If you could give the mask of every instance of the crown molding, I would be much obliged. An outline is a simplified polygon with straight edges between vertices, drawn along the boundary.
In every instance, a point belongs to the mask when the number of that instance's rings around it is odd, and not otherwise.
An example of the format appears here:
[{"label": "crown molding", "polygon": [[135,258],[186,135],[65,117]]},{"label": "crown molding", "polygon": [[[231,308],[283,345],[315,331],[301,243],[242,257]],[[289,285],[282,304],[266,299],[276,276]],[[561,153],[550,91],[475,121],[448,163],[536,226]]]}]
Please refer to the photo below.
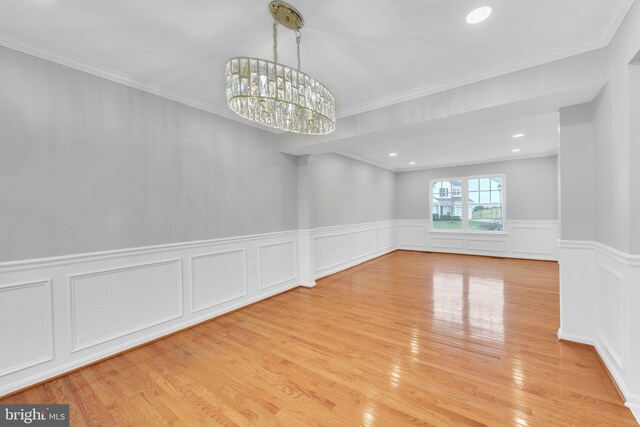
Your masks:
[{"label": "crown molding", "polygon": [[214,114],[233,121],[259,129],[278,134],[283,132],[246,121],[225,108],[221,108],[209,102],[168,89],[124,73],[81,59],[58,50],[33,43],[0,31],[0,45],[30,55],[99,77],[177,102],[181,104]]},{"label": "crown molding", "polygon": [[635,0],[625,0],[622,4],[611,11],[599,36],[588,40],[561,47],[545,53],[529,57],[527,59],[489,68],[473,74],[428,85],[344,109],[337,114],[337,118],[340,119],[397,104],[459,87],[502,76],[508,74],[581,54],[608,46]]},{"label": "crown molding", "polygon": [[393,168],[382,165],[383,164],[376,163],[365,158],[352,154],[342,151],[337,151],[332,154],[336,154],[341,156],[377,167],[383,169],[393,172],[397,172],[397,170]]},{"label": "crown molding", "polygon": [[342,110],[336,117],[340,119],[401,103],[411,101],[423,97],[502,76],[570,57],[606,47],[608,43],[599,38],[579,43],[547,53],[530,57],[525,60],[483,70],[477,73],[432,84],[396,94]]},{"label": "crown molding", "polygon": [[[623,0],[620,6],[613,9],[598,37],[557,49],[519,61],[487,69],[473,74],[428,85],[341,110],[337,115],[339,119],[400,103],[493,78],[605,47],[609,44],[635,0]],[[124,73],[76,57],[55,49],[39,45],[0,31],[0,45],[65,66],[122,84],[210,113],[275,134],[282,132],[241,119],[226,109],[200,99],[165,88]]]},{"label": "crown molding", "polygon": [[409,168],[402,168],[396,169],[397,173],[414,172],[435,169],[463,166],[492,163],[510,161],[523,160],[546,157],[553,157],[558,155],[557,151],[549,151],[547,152],[516,156],[510,156],[486,160],[452,163],[437,165],[425,166]]},{"label": "crown molding", "polygon": [[606,22],[602,32],[602,38],[605,42],[605,46],[608,46],[611,42],[621,24],[636,0],[622,0],[624,1],[618,9],[614,8],[611,12]]}]

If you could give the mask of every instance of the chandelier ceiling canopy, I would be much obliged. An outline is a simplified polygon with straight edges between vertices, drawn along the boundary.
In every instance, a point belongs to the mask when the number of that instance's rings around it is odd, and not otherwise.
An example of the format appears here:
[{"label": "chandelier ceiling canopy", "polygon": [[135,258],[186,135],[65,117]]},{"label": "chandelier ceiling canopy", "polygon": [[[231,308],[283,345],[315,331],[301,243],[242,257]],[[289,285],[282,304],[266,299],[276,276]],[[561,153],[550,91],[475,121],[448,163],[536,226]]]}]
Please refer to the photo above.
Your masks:
[{"label": "chandelier ceiling canopy", "polygon": [[[335,103],[333,95],[323,84],[300,70],[300,30],[304,24],[303,16],[293,7],[283,1],[272,1],[269,6],[273,19],[273,61],[247,57],[237,57],[229,59],[226,65],[226,94],[229,107],[240,116],[257,123],[286,131],[314,135],[327,134],[335,131]],[[294,31],[296,35],[298,68],[278,63],[277,48],[277,29],[279,25]]]}]

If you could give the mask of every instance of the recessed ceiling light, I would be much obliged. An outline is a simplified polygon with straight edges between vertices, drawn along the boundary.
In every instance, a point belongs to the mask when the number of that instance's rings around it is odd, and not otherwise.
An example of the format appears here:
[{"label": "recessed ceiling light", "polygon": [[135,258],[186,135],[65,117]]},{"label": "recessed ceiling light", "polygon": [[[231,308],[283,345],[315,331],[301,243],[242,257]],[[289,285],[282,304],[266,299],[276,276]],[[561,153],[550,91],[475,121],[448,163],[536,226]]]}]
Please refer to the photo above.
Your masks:
[{"label": "recessed ceiling light", "polygon": [[391,157],[393,157],[397,156],[397,153],[393,152],[391,153],[389,153],[390,158]]},{"label": "recessed ceiling light", "polygon": [[514,153],[519,152],[522,150],[518,148],[519,149],[513,149],[512,152]]},{"label": "recessed ceiling light", "polygon": [[482,7],[478,8],[469,13],[465,21],[470,24],[474,24],[479,23],[485,20],[490,16],[492,12],[492,8],[487,6]]},{"label": "recessed ceiling light", "polygon": [[525,134],[523,133],[519,133],[515,134],[511,137],[516,138],[520,138],[525,136]]},{"label": "recessed ceiling light", "polygon": [[416,162],[410,162],[409,164],[413,166],[414,164],[415,166]]}]

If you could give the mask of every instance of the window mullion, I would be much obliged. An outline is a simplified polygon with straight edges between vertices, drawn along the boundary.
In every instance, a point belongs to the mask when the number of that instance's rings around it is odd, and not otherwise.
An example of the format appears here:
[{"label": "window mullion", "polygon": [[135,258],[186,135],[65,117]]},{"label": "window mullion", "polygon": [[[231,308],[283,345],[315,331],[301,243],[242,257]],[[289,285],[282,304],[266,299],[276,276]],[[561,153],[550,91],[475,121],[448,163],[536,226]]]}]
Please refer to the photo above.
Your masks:
[{"label": "window mullion", "polygon": [[468,221],[468,178],[461,178],[461,184],[462,189],[461,193],[462,221],[462,232],[469,232]]}]

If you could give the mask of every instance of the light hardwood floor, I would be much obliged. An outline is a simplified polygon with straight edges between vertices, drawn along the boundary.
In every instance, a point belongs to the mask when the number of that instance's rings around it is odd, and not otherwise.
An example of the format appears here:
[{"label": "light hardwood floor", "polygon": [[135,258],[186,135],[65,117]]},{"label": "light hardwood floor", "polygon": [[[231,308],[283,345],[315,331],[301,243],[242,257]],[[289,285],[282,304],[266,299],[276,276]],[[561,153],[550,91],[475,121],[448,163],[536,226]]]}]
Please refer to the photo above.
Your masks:
[{"label": "light hardwood floor", "polygon": [[625,407],[592,348],[558,341],[555,335],[559,325],[558,268],[556,263],[398,251],[319,281],[317,288],[294,290],[3,399],[0,403],[71,403],[72,426],[91,425],[316,425],[335,426],[378,425],[382,426],[423,425],[520,425],[524,426],[589,425],[636,425],[629,410]]}]

